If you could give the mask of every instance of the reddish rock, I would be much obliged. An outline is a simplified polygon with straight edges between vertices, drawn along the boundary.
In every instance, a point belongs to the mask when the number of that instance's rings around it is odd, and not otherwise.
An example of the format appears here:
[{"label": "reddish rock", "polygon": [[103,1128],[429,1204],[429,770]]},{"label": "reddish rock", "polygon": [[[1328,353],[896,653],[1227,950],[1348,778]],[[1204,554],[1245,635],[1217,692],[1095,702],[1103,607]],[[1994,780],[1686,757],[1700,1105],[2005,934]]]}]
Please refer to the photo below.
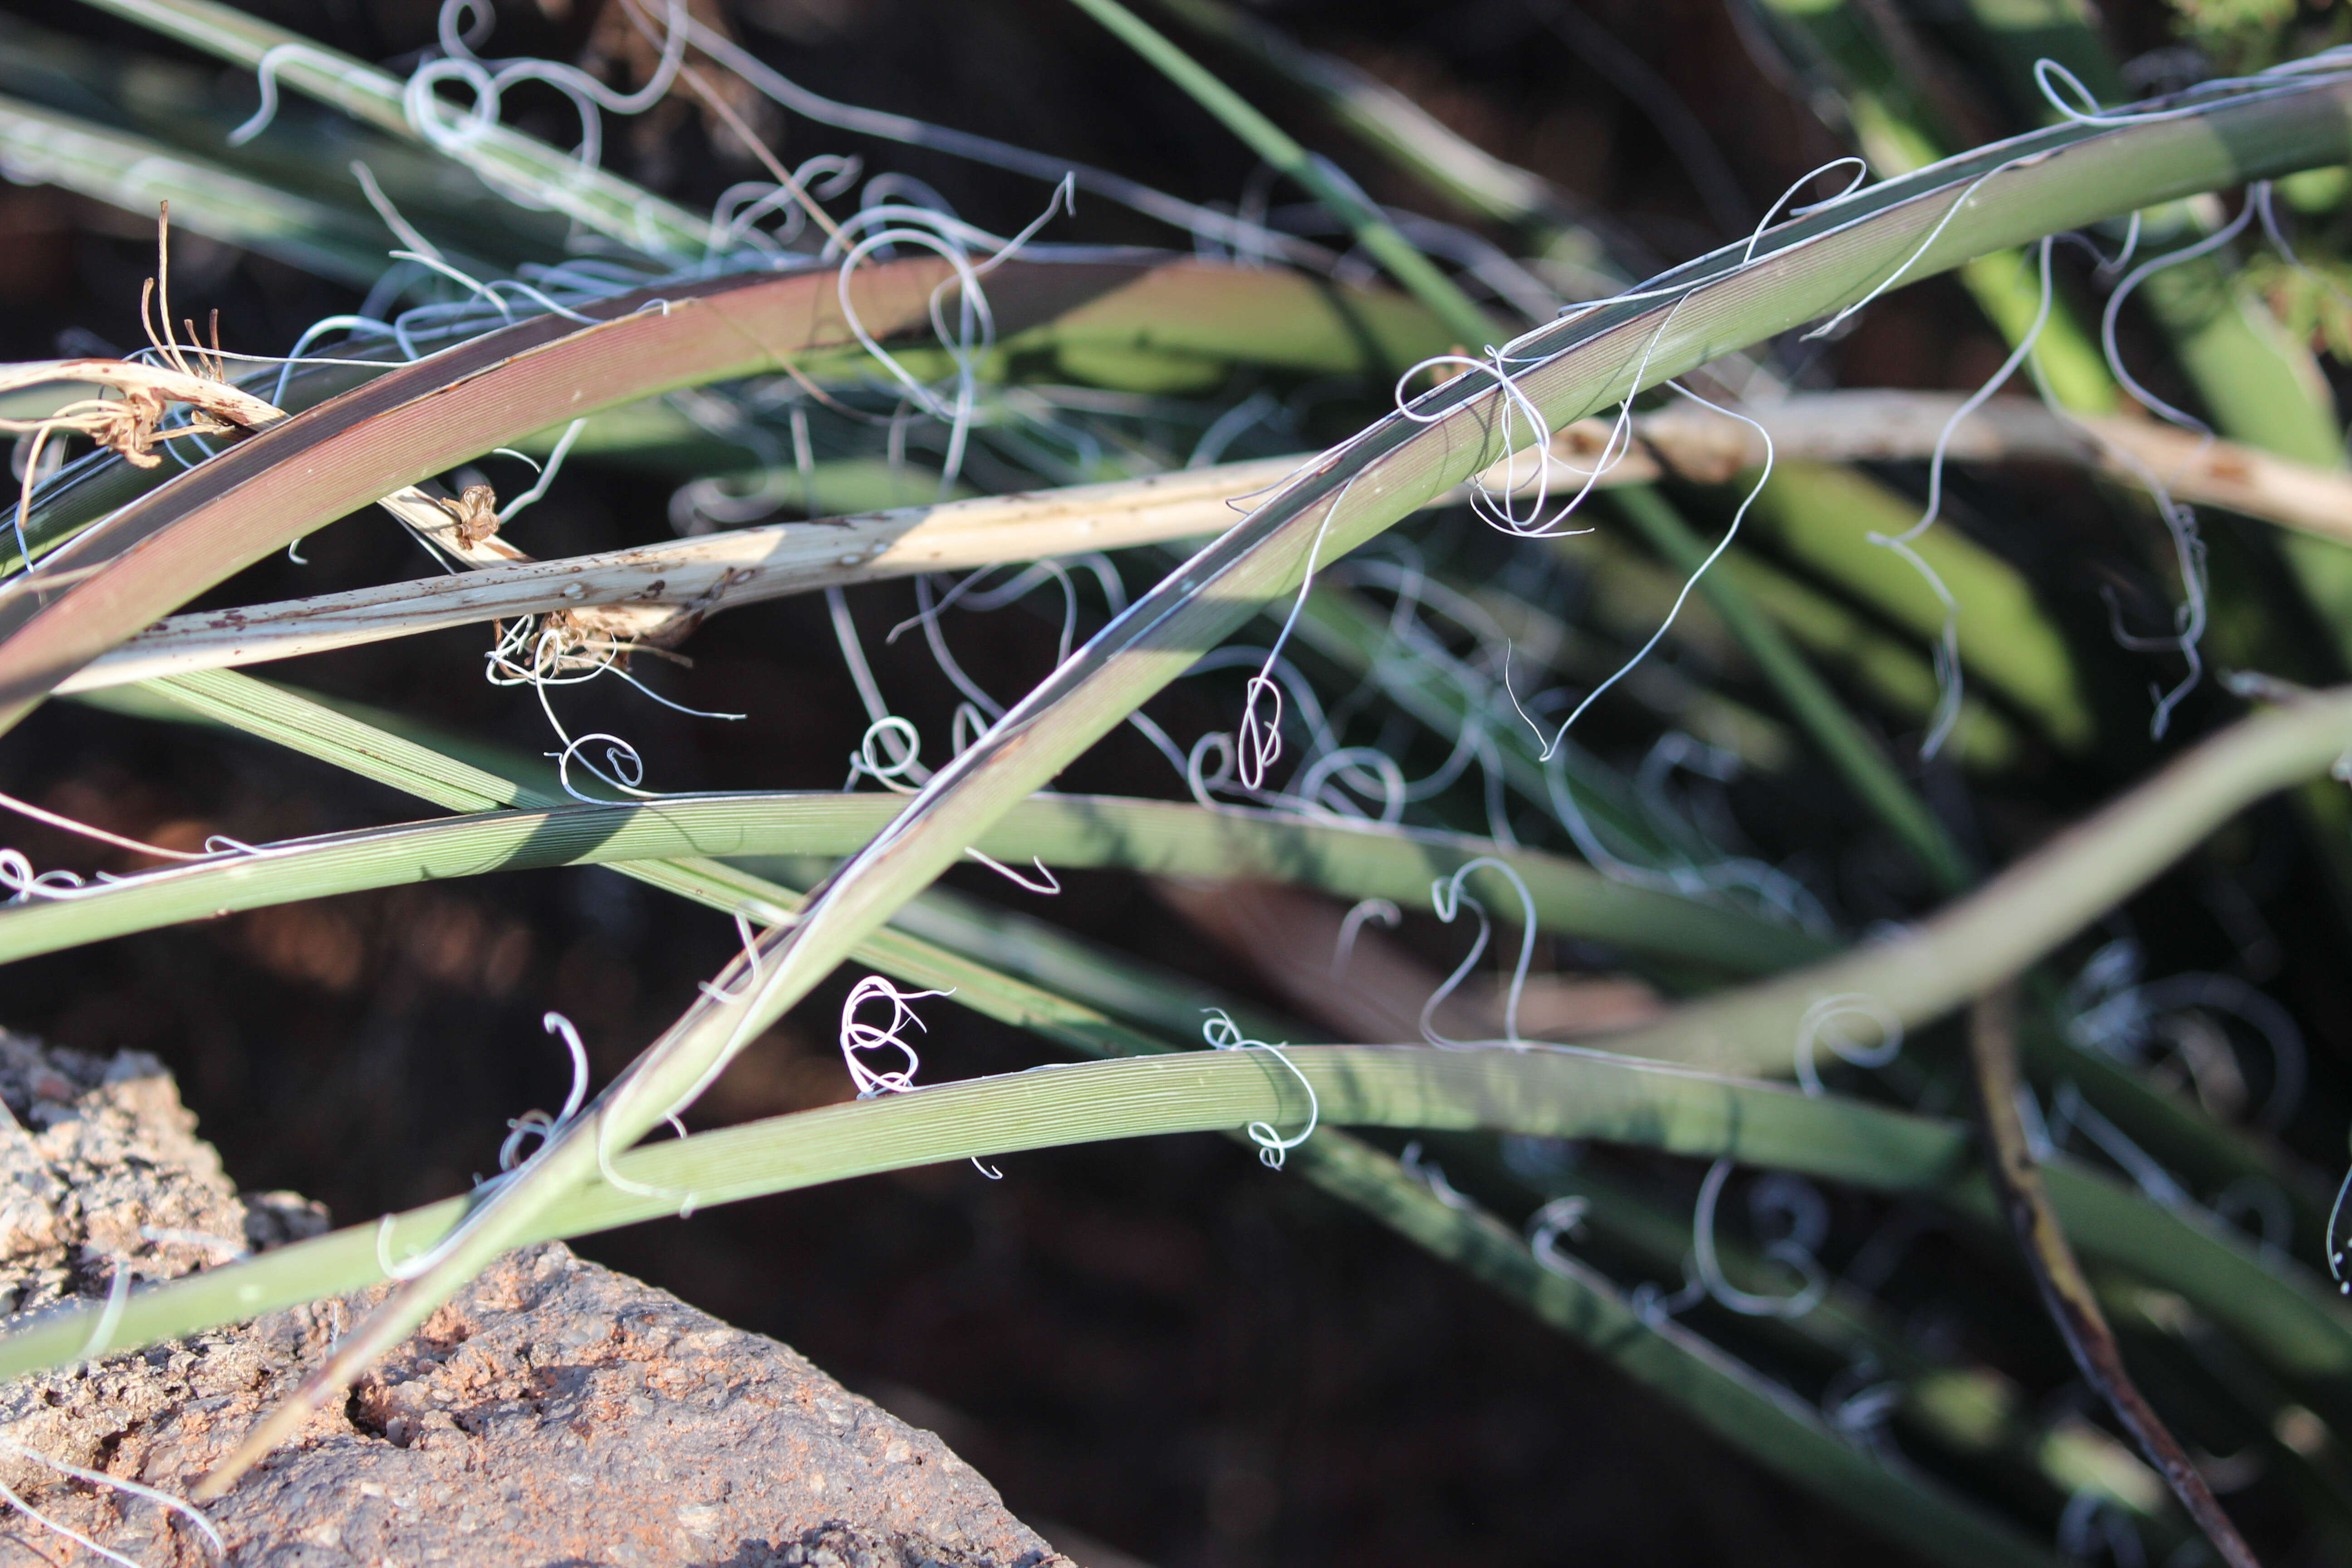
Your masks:
[{"label": "reddish rock", "polygon": [[[547,1244],[504,1258],[207,1512],[235,1563],[310,1568],[345,1564],[714,1565],[718,1568],[1069,1568],[942,1442],[847,1391],[785,1346],[728,1326],[656,1290]],[[0,1098],[21,1121],[0,1132],[0,1284],[28,1299],[104,1292],[116,1259],[151,1278],[204,1266],[249,1231],[262,1244],[316,1225],[299,1199],[238,1200],[158,1064],[130,1053],[104,1062],[0,1036]],[[183,1496],[388,1288],[0,1387],[0,1479],[48,1518],[151,1568],[214,1560],[201,1533],[155,1502],[64,1475],[31,1457],[37,1454]],[[5,1518],[0,1532],[58,1563],[97,1560],[29,1518]]]}]

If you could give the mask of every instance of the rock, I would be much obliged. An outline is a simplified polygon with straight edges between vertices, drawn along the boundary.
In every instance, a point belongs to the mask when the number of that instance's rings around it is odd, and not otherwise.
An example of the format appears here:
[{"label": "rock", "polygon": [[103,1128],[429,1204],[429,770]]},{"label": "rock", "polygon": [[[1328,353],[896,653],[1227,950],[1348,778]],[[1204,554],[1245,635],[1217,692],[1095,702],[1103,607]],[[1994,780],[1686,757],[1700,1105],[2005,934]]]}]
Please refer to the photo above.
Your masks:
[{"label": "rock", "polygon": [[[106,1289],[117,1265],[146,1278],[172,1277],[247,1248],[247,1215],[213,1150],[194,1135],[194,1117],[182,1107],[170,1077],[153,1058],[127,1051],[109,1060],[67,1050],[46,1050],[31,1040],[0,1031],[0,1310],[27,1310],[86,1291]],[[324,1228],[320,1213],[310,1228]]]},{"label": "rock", "polygon": [[[350,1393],[206,1510],[236,1564],[701,1564],[723,1568],[1070,1568],[940,1440],[845,1390],[784,1345],[737,1330],[552,1243],[510,1254],[436,1313]],[[107,1062],[0,1034],[0,1095],[14,1121],[0,1127],[0,1285],[34,1308],[70,1294],[104,1295],[117,1268],[156,1279],[225,1261],[246,1243],[269,1246],[322,1227],[324,1215],[288,1194],[237,1196],[159,1063],[130,1052]],[[212,1558],[202,1534],[156,1501],[62,1474],[36,1455],[183,1496],[389,1287],[0,1387],[0,1479],[48,1519],[151,1568]],[[89,1559],[30,1520],[5,1520],[0,1531],[73,1562]]]}]

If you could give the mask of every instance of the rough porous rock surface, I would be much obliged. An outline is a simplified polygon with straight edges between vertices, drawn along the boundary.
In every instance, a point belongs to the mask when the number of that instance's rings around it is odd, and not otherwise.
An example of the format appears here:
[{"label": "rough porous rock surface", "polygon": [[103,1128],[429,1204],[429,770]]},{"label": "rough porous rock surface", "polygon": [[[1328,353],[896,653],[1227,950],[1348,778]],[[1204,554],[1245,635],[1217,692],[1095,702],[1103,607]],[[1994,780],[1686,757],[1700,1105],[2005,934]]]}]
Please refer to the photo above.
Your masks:
[{"label": "rough porous rock surface", "polygon": [[122,1052],[109,1060],[0,1033],[0,1311],[25,1311],[108,1288],[118,1264],[134,1278],[171,1278],[212,1261],[325,1229],[324,1211],[286,1193],[239,1199],[213,1149],[195,1136],[194,1117],[180,1104],[175,1085],[157,1060],[142,1053]]},{"label": "rough porous rock surface", "polygon": [[[711,1565],[727,1568],[1070,1568],[941,1442],[849,1393],[783,1345],[730,1328],[658,1291],[547,1244],[509,1256],[437,1313],[351,1393],[206,1511],[235,1563],[321,1568],[342,1564]],[[140,1278],[163,1278],[320,1228],[324,1216],[286,1194],[239,1199],[158,1063],[130,1052],[104,1061],[0,1035],[0,1094],[13,1120],[0,1124],[0,1288],[32,1310],[68,1295],[104,1296],[119,1266]],[[49,1519],[152,1568],[215,1560],[200,1533],[156,1502],[62,1474],[35,1454],[183,1495],[387,1288],[62,1372],[0,1384],[0,1479]],[[100,1561],[13,1510],[0,1517],[0,1563]]]}]

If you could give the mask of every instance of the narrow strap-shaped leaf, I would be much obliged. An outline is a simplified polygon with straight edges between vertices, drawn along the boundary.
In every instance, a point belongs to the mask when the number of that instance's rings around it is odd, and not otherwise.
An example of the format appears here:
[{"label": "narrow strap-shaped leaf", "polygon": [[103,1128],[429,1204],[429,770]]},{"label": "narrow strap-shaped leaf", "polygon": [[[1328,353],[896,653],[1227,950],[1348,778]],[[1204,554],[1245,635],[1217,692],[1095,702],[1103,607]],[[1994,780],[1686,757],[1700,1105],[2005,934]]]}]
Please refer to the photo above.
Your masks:
[{"label": "narrow strap-shaped leaf", "polygon": [[[683,385],[775,370],[809,349],[856,344],[841,301],[845,288],[867,331],[882,337],[927,321],[932,291],[955,277],[944,260],[912,258],[861,267],[845,283],[834,268],[674,284],[519,322],[401,368],[243,441],[121,509],[46,557],[40,573],[13,579],[0,593],[0,731],[73,671],[198,592],[317,526],[512,439],[595,410]],[[990,300],[1002,330],[1045,319],[1148,271],[1151,260],[1005,265],[990,275]]]},{"label": "narrow strap-shaped leaf", "polygon": [[1455,203],[1492,221],[1524,226],[1547,240],[1578,229],[1589,215],[1572,210],[1575,201],[1540,176],[1501,160],[1439,121],[1409,96],[1344,59],[1310,49],[1240,7],[1216,0],[1159,0],[1160,8],[1197,31],[1246,52],[1318,100],[1337,122]]},{"label": "narrow strap-shaped leaf", "polygon": [[[2173,1289],[2239,1334],[2287,1376],[2325,1388],[2347,1364],[2343,1331],[2312,1295],[2273,1279],[2242,1247],[2163,1211],[2116,1184],[2061,1163],[2050,1172],[2063,1212],[2092,1229],[2095,1255]],[[959,1003],[1089,1055],[1151,1053],[1165,1048],[1158,1038],[1113,1021],[1152,980],[1124,961],[1075,951],[1076,944],[1045,931],[1028,931],[1021,952],[1043,961],[1045,986],[1008,975],[956,950],[957,933],[927,918],[919,923],[951,945],[885,928],[856,956],[908,984],[955,990]],[[1796,1136],[1759,1144],[1738,1142],[1790,1107],[1790,1096],[1750,1101],[1734,1083],[1735,1114],[1718,1122],[1724,1136],[1711,1139],[1679,1115],[1610,1119],[1610,1092],[1580,1088],[1564,1094],[1599,1120],[1561,1123],[1522,1120],[1520,1125],[1565,1135],[1581,1132],[1705,1155],[1719,1152],[1886,1190],[1936,1192],[1982,1218],[1993,1218],[1990,1194],[1967,1176],[1952,1128],[1860,1107],[1864,1143],[1898,1130],[1884,1145],[1893,1155],[1844,1156],[1856,1136],[1823,1137],[1806,1125]],[[304,739],[312,753],[350,766],[368,760],[339,746],[357,734],[378,759],[368,770],[390,783],[403,776],[394,765],[459,781],[438,787],[490,789],[512,782],[476,771],[320,705],[239,677],[221,676],[187,683],[213,689],[205,710],[284,740]],[[682,864],[650,881],[723,907],[746,895],[741,886],[701,892]],[[1262,815],[1223,811],[1187,819],[1215,829],[1209,856],[1221,860],[1227,829]],[[1149,1009],[1156,1026],[1183,1027],[1201,1001],[1174,998]],[[791,906],[788,891],[746,879],[751,894]],[[1371,1112],[1372,1119],[1408,1115],[1444,1125],[1423,1100],[1419,1111]],[[1048,800],[1032,805],[1074,805],[1091,821],[1105,803]],[[1346,1110],[1342,1091],[1318,1082],[1339,1116]],[[1141,802],[1142,811],[1184,813],[1189,809]],[[1075,950],[1066,958],[1034,951],[1057,944]],[[1004,937],[1008,921],[999,913],[992,929]]]},{"label": "narrow strap-shaped leaf", "polygon": [[[1703,1158],[1729,1153],[1756,1163],[1914,1190],[1930,1190],[1967,1166],[1964,1128],[1769,1086],[1722,1080],[1661,1066],[1570,1051],[1446,1053],[1424,1047],[1290,1047],[1283,1053],[1312,1083],[1325,1124],[1472,1128],[1609,1139]],[[1300,1081],[1269,1051],[1192,1051],[1040,1068],[842,1104],[649,1144],[614,1161],[627,1182],[695,1195],[700,1206],[967,1156],[1176,1131],[1223,1131],[1263,1120],[1286,1131],[1306,1124],[1309,1103]],[[352,1289],[382,1278],[372,1226],[358,1226],[131,1294],[102,1350],[127,1346]],[[677,1197],[625,1193],[595,1181],[548,1208],[527,1238],[579,1234],[675,1212]],[[70,1313],[0,1337],[0,1378],[71,1358],[89,1335],[85,1316]],[[395,1260],[429,1247],[467,1206],[461,1198],[415,1210],[394,1220],[386,1251]]]},{"label": "narrow strap-shaped leaf", "polygon": [[1484,1211],[1446,1203],[1422,1183],[1402,1179],[1398,1162],[1357,1140],[1342,1136],[1309,1142],[1291,1156],[1306,1179],[1365,1210],[1431,1251],[1527,1307],[1539,1320],[1591,1348],[1621,1371],[1689,1411],[1705,1426],[1780,1476],[1825,1497],[1923,1559],[1945,1564],[2057,1564],[2044,1545],[1896,1458],[1833,1430],[1816,1409],[1667,1315],[1645,1315],[1609,1279],[1566,1253],[1538,1263],[1526,1241]]},{"label": "narrow strap-shaped leaf", "polygon": [[2323,773],[2352,746],[2352,689],[2337,689],[2241,721],[2174,761],[2147,781],[1988,881],[1977,892],[1920,922],[1904,941],[1864,946],[1798,973],[1687,1005],[1657,1023],[1610,1039],[1611,1048],[1745,1073],[1790,1070],[1794,1054],[1808,1047],[1806,1016],[1827,998],[1857,998],[1909,1026],[1938,1017],[2000,981],[2013,977],[2149,881],[2233,815],[2266,795]]},{"label": "narrow strap-shaped leaf", "polygon": [[[25,589],[0,600],[0,730],[73,670],[212,583],[317,524],[501,443],[581,414],[694,381],[752,373],[820,342],[848,342],[827,274],[684,285],[596,305],[590,328],[553,317],[521,323],[389,375],[214,459],[118,513],[87,559],[70,543],[49,559],[58,574],[141,547],[68,587],[39,613]],[[2200,113],[2102,127],[2069,125],[1999,144],[1825,205],[1734,252],[1720,252],[1655,279],[1650,295],[1600,307],[1524,340],[1522,388],[1557,426],[1714,355],[1994,247],[2221,184],[2336,160],[2344,153],[2343,81],[2315,77],[2217,97]],[[1266,519],[1328,499],[1366,462],[1384,458],[1377,512],[1421,504],[1502,454],[1492,390],[1475,375],[1423,399],[1435,425],[1377,426],[1350,445],[1351,462],[1261,510]],[[1110,282],[1104,264],[1008,264],[991,277],[991,300],[1008,331],[1039,292],[1061,307]],[[907,259],[856,273],[867,323],[884,331],[919,320],[945,265]],[[364,422],[364,436],[329,439]]]},{"label": "narrow strap-shaped leaf", "polygon": [[278,603],[175,616],[139,634],[60,684],[58,691],[94,689],[163,675],[273,660],[462,625],[593,606],[626,605],[636,617],[627,634],[639,637],[717,610],[830,586],[1216,534],[1237,516],[1228,501],[1278,483],[1309,457],[1258,460],[1007,497],[989,497],[739,529],[588,555],[516,563]]},{"label": "narrow strap-shaped leaf", "polygon": [[[2046,1562],[2035,1544],[2012,1526],[1905,1465],[1832,1432],[1819,1412],[1669,1317],[1644,1317],[1605,1276],[1558,1253],[1549,1266],[1538,1264],[1524,1241],[1483,1210],[1443,1202],[1390,1157],[1335,1128],[1327,1127],[1289,1156],[1291,1171],[1473,1274],[1683,1407],[1748,1457],[1817,1492],[1933,1561],[1969,1568]],[[414,1212],[378,1230],[357,1226],[224,1268],[133,1293],[104,1324],[105,1307],[60,1314],[0,1341],[0,1375],[17,1375],[91,1351],[91,1330],[105,1327],[97,1354],[375,1283],[382,1276],[382,1258],[410,1251],[457,1217],[453,1202]],[[677,1156],[716,1152],[704,1135],[634,1152],[617,1163],[625,1179],[651,1183],[693,1178],[694,1167],[718,1162]],[[1159,1058],[1182,1069],[1205,1062],[1216,1076],[1268,1087],[1261,1063],[1219,1052]],[[599,1210],[589,1208],[558,1217],[563,1235],[598,1227]],[[1277,1115],[1297,1113],[1277,1088],[1263,1097]],[[904,1149],[896,1136],[869,1148]]]},{"label": "narrow strap-shaped leaf", "polygon": [[[1962,890],[1972,879],[1968,859],[1925,800],[1895,769],[1885,751],[1791,643],[1744,592],[1730,574],[1697,575],[1698,585],[1795,718],[1845,783],[1948,894]],[[1703,573],[1711,546],[1651,489],[1633,489],[1620,498],[1618,505],[1676,570],[1687,576]]]},{"label": "narrow strap-shaped leaf", "polygon": [[[553,793],[441,753],[308,699],[228,671],[155,683],[150,690],[165,705],[283,744],[394,787],[462,811],[510,803],[544,809],[557,805]],[[1158,1048],[1154,1043],[1103,1011],[1011,976],[1003,975],[919,936],[886,928],[859,947],[856,957],[908,985],[954,992],[965,1006],[1015,1026],[1028,1028],[1081,1053]],[[804,900],[801,892],[718,860],[689,857],[620,861],[613,868],[646,884],[721,911],[767,920],[796,911]]]},{"label": "narrow strap-shaped leaf", "polygon": [[[2352,1401],[2341,1381],[2352,1373],[2352,1321],[2333,1293],[2308,1270],[2267,1249],[2258,1255],[2245,1238],[2200,1211],[2169,1209],[2129,1187],[2062,1159],[2046,1168],[2061,1212],[2099,1260],[2182,1297],[2242,1340],[2335,1422],[2352,1427]],[[983,920],[957,907],[962,900],[934,889],[900,911],[907,929],[1040,985],[1074,1003],[1093,1006],[1141,1026],[1188,1038],[1204,999],[1136,961],[1082,943],[1040,923],[992,908]],[[1953,1178],[1932,1189],[1937,1197],[1993,1228],[2000,1223],[1991,1193],[1972,1163],[1961,1162]],[[1886,1191],[1919,1192],[1915,1169],[1898,1159],[1873,1177],[1846,1173],[1834,1178]],[[2088,1079],[2098,1061],[2072,1053],[2065,1070]],[[2268,1173],[2258,1162],[2233,1164],[2230,1175]]]},{"label": "narrow strap-shaped leaf", "polygon": [[[1339,448],[1129,608],[930,782],[894,826],[816,890],[798,921],[763,939],[601,1095],[584,1119],[554,1134],[526,1168],[479,1203],[421,1271],[401,1287],[205,1484],[207,1494],[226,1484],[596,1171],[615,1146],[626,1146],[711,1079],[745,1038],[792,1005],[1001,816],[1267,601],[1308,578],[1328,550],[1336,557],[1496,458],[1513,440],[1498,420],[1504,399],[1478,376],[1426,395],[1414,416],[1392,416]],[[2286,166],[2343,155],[2349,83],[2269,87],[2189,115],[2005,144],[1872,194],[1787,226],[1748,262],[1695,274],[1672,300],[1626,300],[1530,336],[1517,388],[1554,424],[1562,423],[1719,353],[1982,251],[2249,171],[2241,134],[2259,121],[2270,150],[2255,156]],[[1998,181],[1999,200],[1978,200]]]},{"label": "narrow strap-shaped leaf", "polygon": [[[1993,931],[2032,945],[2028,960],[2067,934],[2072,898],[2101,909],[2137,885],[2126,873],[2165,864],[2178,840],[2158,832],[2165,816],[2183,809],[2216,822],[2279,775],[2279,767],[2322,768],[2352,733],[2352,698],[2336,697],[2248,721],[2194,752],[2086,826],[2077,829],[1927,925],[1921,938],[1843,957],[1808,973],[1685,1006],[1664,1027],[1690,1031],[1688,1018],[1736,1012],[1778,992],[1816,998],[1852,990],[1855,964],[1875,965],[1884,981],[1864,993],[1897,1003],[1954,988],[1962,996],[1982,983],[1965,971],[1969,957],[1934,945],[1941,930]],[[2330,1308],[2317,1304],[2314,1292],[2280,1286],[2235,1243],[2218,1246],[2194,1225],[2062,1163],[2048,1172],[2055,1201],[2098,1256],[2172,1287],[2244,1338],[2282,1371],[2304,1380],[2352,1375],[2352,1346]],[[462,808],[499,794],[522,799],[537,793],[263,683],[223,671],[158,684],[173,699],[338,762],[368,764],[371,775]],[[737,870],[705,861],[634,866],[637,874],[726,909],[759,895],[733,889],[694,894],[690,879],[700,870],[768,888]],[[898,933],[882,932],[867,956],[899,975],[931,984],[950,963],[934,944],[912,956],[883,946]],[[1786,1070],[1793,1054],[1793,1023],[1772,1047],[1752,1052],[1769,1070]],[[1952,1196],[1991,1218],[1990,1194],[1964,1181]],[[1058,1018],[1070,1003],[1036,989],[1030,1016]],[[1831,1175],[1787,1151],[1761,1162]],[[1841,1177],[1874,1184],[1910,1184],[1885,1173]],[[1074,1030],[1097,1026],[1081,1016],[1066,1020]],[[1611,1044],[1643,1043],[1641,1034]]]},{"label": "narrow strap-shaped leaf", "polygon": [[[141,24],[169,38],[247,70],[258,70],[266,60],[275,80],[404,141],[431,145],[406,117],[403,79],[235,7],[210,0],[88,0],[88,4]],[[524,191],[530,198],[645,254],[677,262],[701,261],[719,237],[709,222],[601,169],[588,168],[569,153],[499,124],[471,125],[443,151],[474,169],[495,188]],[[465,108],[444,102],[440,113],[453,120],[467,112]]]},{"label": "narrow strap-shaped leaf", "polygon": [[[1568,1048],[1451,1053],[1417,1047],[1288,1046],[1283,1055],[1312,1084],[1323,1124],[1471,1130],[1601,1140],[1701,1159],[1727,1158],[1879,1191],[1936,1195],[1996,1226],[2000,1219],[1962,1126],[1855,1102]],[[1262,1121],[1286,1131],[1305,1125],[1308,1108],[1301,1080],[1268,1053],[1188,1051],[965,1080],[880,1100],[849,1102],[647,1145],[614,1160],[621,1177],[655,1192],[621,1192],[596,1179],[544,1209],[518,1242],[614,1228],[673,1213],[687,1191],[702,1206],[969,1156],[1178,1131],[1223,1131]],[[2119,1184],[2062,1160],[2048,1164],[2053,1202],[2087,1255],[2164,1283],[2286,1375],[2322,1395],[2352,1374],[2352,1321],[2336,1306],[2274,1276],[2243,1242],[2164,1211]],[[373,1282],[382,1278],[373,1226],[366,1225],[132,1294],[107,1348],[125,1348]],[[100,1305],[0,1338],[0,1378],[80,1355]],[[431,1249],[470,1206],[455,1198],[394,1219],[385,1250],[395,1260]]]},{"label": "narrow strap-shaped leaf", "polygon": [[[749,528],[583,556],[512,563],[287,601],[172,616],[140,633],[59,684],[58,691],[88,690],[191,669],[240,666],[499,618],[626,602],[649,626],[815,587],[1166,541],[1221,531],[1236,515],[1227,502],[1274,485],[1313,458],[1305,453],[1032,493]],[[2141,420],[2063,421],[2035,402],[1998,398],[1953,428],[1949,457],[1971,461],[2049,460],[2090,467],[2126,485],[2160,472],[2176,500],[2213,504],[2333,539],[2352,538],[2352,478]],[[1801,458],[1890,460],[1930,456],[1960,400],[1957,395],[1868,391],[1801,395],[1754,411],[1782,463]],[[1685,404],[1636,418],[1643,448],[1596,477],[1602,487],[1628,487],[1665,471],[1713,479],[1762,462],[1763,442],[1747,425]],[[1723,576],[1757,576],[1759,563],[1728,559],[1700,585],[1717,593]],[[1598,449],[1607,436],[1591,425],[1565,434],[1556,447]],[[1316,618],[1326,606],[1318,594],[1300,625],[1302,636],[1341,631]],[[1493,488],[1532,479],[1496,469],[1481,478]],[[1412,707],[1443,698],[1408,687],[1399,693]],[[1774,575],[1776,599],[1804,592]],[[2114,452],[2131,451],[2141,467],[2125,467]]]},{"label": "narrow strap-shaped leaf", "polygon": [[152,216],[159,202],[171,202],[174,221],[193,233],[263,254],[336,281],[362,289],[373,283],[387,266],[379,231],[347,213],[237,174],[180,149],[47,108],[0,96],[0,153],[12,180],[26,184],[46,182],[139,215]]},{"label": "narrow strap-shaped leaf", "polygon": [[[645,804],[546,805],[256,846],[259,853],[164,869],[0,908],[0,963],[163,925],[363,889],[551,866],[769,856],[845,857],[861,847],[901,810],[904,799],[887,795],[762,794],[687,796]],[[1523,879],[1543,930],[1742,973],[1767,971],[1820,955],[1822,945],[1803,933],[1675,895],[1611,881],[1580,864],[1530,850],[1501,851],[1463,835],[1317,821],[1257,811],[1108,797],[1039,795],[1021,805],[978,842],[983,853],[1015,865],[1036,858],[1055,868],[1113,867],[1165,875],[1286,880],[1315,886],[1351,900],[1376,897],[1428,908],[1433,882],[1477,858],[1503,859]],[[1497,910],[1516,911],[1517,893],[1497,870],[1471,871],[1465,887]],[[358,760],[355,752],[312,731],[303,749],[328,761]]]},{"label": "narrow strap-shaped leaf", "polygon": [[1304,186],[1406,290],[1423,302],[1471,352],[1482,352],[1496,337],[1495,324],[1428,257],[1412,244],[1364,195],[1327,163],[1314,156],[1265,116],[1118,0],[1073,0],[1079,6],[1192,97],[1270,166]]}]

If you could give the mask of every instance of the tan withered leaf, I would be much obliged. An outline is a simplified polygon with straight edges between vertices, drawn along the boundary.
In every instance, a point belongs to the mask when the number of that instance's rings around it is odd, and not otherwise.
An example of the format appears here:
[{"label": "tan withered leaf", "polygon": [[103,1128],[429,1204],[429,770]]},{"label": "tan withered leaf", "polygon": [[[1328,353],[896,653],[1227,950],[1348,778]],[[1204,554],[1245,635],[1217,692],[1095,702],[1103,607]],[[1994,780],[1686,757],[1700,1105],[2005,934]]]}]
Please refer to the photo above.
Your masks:
[{"label": "tan withered leaf", "polygon": [[[37,576],[16,579],[0,597],[0,731],[12,726],[67,675],[209,586],[321,524],[497,447],[563,421],[679,386],[776,371],[799,354],[854,344],[835,271],[829,268],[778,277],[733,278],[628,294],[580,310],[590,324],[553,315],[525,321],[400,369],[263,432],[161,487],[48,556]],[[1003,265],[990,277],[990,301],[1001,331],[1012,333],[1133,280],[1152,267],[1143,262]],[[847,285],[860,319],[877,337],[904,332],[927,321],[933,292],[953,277],[944,261],[922,258],[873,265],[852,275]]]}]

